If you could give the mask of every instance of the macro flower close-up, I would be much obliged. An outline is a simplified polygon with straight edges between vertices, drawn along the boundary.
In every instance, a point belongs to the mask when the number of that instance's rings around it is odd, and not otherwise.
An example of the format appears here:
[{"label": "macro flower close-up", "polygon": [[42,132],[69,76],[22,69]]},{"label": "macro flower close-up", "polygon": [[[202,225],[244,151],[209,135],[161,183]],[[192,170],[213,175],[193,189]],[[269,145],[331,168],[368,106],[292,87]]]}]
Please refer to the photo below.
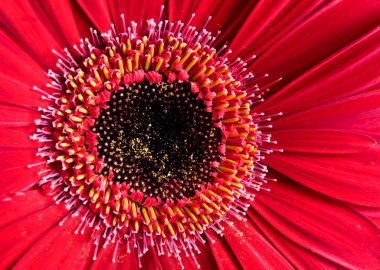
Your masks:
[{"label": "macro flower close-up", "polygon": [[0,269],[308,269],[380,269],[380,83],[380,0],[305,1],[287,0],[158,1],[106,0],[10,0],[0,6],[0,176]]}]

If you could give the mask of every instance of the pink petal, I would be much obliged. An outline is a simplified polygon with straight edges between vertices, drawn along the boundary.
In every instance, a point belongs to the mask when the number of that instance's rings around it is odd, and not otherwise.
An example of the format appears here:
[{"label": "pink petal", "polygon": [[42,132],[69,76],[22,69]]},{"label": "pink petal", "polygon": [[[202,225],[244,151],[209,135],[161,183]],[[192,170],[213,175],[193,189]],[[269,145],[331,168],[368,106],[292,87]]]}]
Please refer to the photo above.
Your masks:
[{"label": "pink petal", "polygon": [[[0,149],[12,147],[13,148],[31,148],[37,151],[38,143],[29,139],[29,136],[35,132],[36,129],[37,128],[28,123],[20,122],[7,123],[8,127],[0,127]],[[23,127],[23,125],[28,125],[30,126]],[[5,123],[0,123],[1,126]]]},{"label": "pink petal", "polygon": [[356,206],[352,206],[353,209],[365,217],[369,220],[380,230],[380,208],[367,207],[363,206],[359,206],[355,205]]}]

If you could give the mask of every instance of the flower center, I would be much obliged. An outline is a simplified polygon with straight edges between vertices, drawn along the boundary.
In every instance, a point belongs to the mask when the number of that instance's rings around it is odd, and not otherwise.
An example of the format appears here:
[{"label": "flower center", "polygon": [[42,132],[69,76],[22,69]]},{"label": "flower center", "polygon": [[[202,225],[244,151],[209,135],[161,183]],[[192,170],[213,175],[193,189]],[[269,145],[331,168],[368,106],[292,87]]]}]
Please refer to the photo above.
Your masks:
[{"label": "flower center", "polygon": [[255,194],[268,179],[264,177],[268,169],[261,162],[261,152],[270,151],[261,144],[271,141],[270,136],[259,130],[267,126],[258,124],[266,119],[252,111],[253,104],[262,101],[262,95],[271,84],[266,83],[262,89],[258,86],[258,79],[244,67],[248,64],[239,58],[234,61],[228,59],[229,51],[224,47],[218,53],[212,46],[215,38],[203,28],[198,31],[189,24],[148,21],[146,26],[139,26],[134,21],[129,28],[122,17],[122,31],[118,32],[113,25],[111,31],[99,34],[96,30],[91,31],[92,39],[82,39],[79,46],[74,45],[72,50],[65,49],[63,54],[55,52],[59,57],[56,72],[49,70],[48,75],[52,80],[47,90],[36,88],[50,104],[45,108],[40,108],[41,118],[36,120],[37,132],[31,138],[42,143],[36,155],[44,160],[31,166],[46,165],[39,173],[40,179],[38,185],[58,203],[64,203],[69,211],[68,216],[83,215],[75,233],[91,229],[94,246],[94,261],[100,248],[116,242],[113,262],[118,254],[117,246],[121,243],[129,248],[130,243],[136,249],[138,260],[152,245],[159,255],[169,253],[180,259],[179,252],[183,251],[194,259],[198,241],[205,242],[201,235],[211,229],[221,235],[224,225],[230,226],[229,214],[241,220]]},{"label": "flower center", "polygon": [[96,133],[98,142],[97,146],[99,158],[103,158],[104,168],[102,173],[106,175],[113,174],[113,181],[120,183],[124,182],[131,187],[130,192],[138,191],[147,196],[159,198],[164,202],[169,199],[176,201],[184,197],[189,198],[195,196],[195,191],[213,181],[212,176],[217,169],[211,165],[219,161],[220,157],[218,150],[220,143],[220,128],[215,127],[211,112],[207,112],[202,100],[196,99],[197,95],[191,92],[191,84],[187,82],[158,83],[152,84],[143,82],[130,84],[111,94],[110,99],[107,103],[108,108],[102,109],[92,130]]}]

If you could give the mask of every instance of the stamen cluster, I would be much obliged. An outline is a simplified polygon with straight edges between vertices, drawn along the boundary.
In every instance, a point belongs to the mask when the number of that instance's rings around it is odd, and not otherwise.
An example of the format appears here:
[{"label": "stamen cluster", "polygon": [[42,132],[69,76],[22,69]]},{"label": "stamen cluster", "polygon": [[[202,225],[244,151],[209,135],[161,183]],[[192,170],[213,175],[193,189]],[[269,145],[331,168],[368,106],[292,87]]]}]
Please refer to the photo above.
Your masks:
[{"label": "stamen cluster", "polygon": [[[51,104],[47,109],[41,109],[41,119],[37,120],[38,131],[32,138],[44,143],[38,154],[44,158],[46,167],[41,173],[43,179],[38,183],[58,202],[64,202],[70,210],[69,216],[81,212],[84,216],[77,232],[93,227],[93,236],[96,247],[95,260],[98,248],[112,242],[133,243],[139,256],[147,251],[147,245],[153,245],[159,254],[171,253],[180,259],[179,252],[183,251],[194,257],[193,251],[198,251],[196,241],[204,241],[200,235],[210,228],[221,234],[227,213],[241,219],[254,195],[253,190],[259,190],[265,177],[266,167],[260,164],[260,138],[270,139],[258,130],[257,115],[251,112],[251,105],[261,98],[261,91],[251,73],[246,73],[245,62],[239,59],[231,63],[227,58],[228,52],[217,54],[211,43],[216,39],[203,28],[198,32],[190,25],[149,20],[143,30],[137,30],[138,25],[133,22],[119,32],[115,30],[99,35],[94,29],[91,40],[85,39],[71,51],[65,49],[65,55],[59,55],[57,72],[49,71],[48,76],[53,80],[48,86],[54,93],[38,89]],[[177,128],[175,136],[163,138],[162,126]],[[168,110],[171,114],[178,113],[178,118],[170,123],[163,110]],[[192,145],[184,139],[195,141],[201,145]],[[164,163],[166,171],[162,172],[163,167],[160,162]]]}]

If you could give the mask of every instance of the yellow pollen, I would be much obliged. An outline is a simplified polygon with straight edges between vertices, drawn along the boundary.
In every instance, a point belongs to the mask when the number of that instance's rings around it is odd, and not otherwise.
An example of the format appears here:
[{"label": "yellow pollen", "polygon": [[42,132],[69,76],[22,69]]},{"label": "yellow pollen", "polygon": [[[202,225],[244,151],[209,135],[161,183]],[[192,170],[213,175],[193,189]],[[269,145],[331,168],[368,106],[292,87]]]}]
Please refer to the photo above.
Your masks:
[{"label": "yellow pollen", "polygon": [[164,49],[164,43],[162,42],[159,44],[158,55],[161,55]]},{"label": "yellow pollen", "polygon": [[195,43],[197,44],[193,47],[193,51],[196,52],[201,48],[201,44],[199,43]]},{"label": "yellow pollen", "polygon": [[184,207],[184,209],[187,214],[194,222],[198,222],[198,219],[196,217],[191,211],[188,207]]},{"label": "yellow pollen", "polygon": [[85,174],[81,174],[76,177],[77,180],[81,180],[85,178],[87,176]]},{"label": "yellow pollen", "polygon": [[149,207],[148,210],[149,214],[151,218],[151,219],[156,220],[157,218],[155,211],[153,207]]},{"label": "yellow pollen", "polygon": [[131,50],[132,48],[130,39],[127,39],[127,43],[126,43],[128,50]]},{"label": "yellow pollen", "polygon": [[137,209],[136,204],[133,200],[131,203],[131,207],[132,217],[134,219],[136,219],[137,215]]},{"label": "yellow pollen", "polygon": [[110,67],[110,65],[108,57],[104,54],[102,55],[103,61],[106,65],[108,67]]},{"label": "yellow pollen", "polygon": [[169,229],[170,234],[172,237],[175,236],[175,232],[173,228],[169,222],[167,225],[168,231]]},{"label": "yellow pollen", "polygon": [[219,185],[217,188],[222,191],[230,195],[233,195],[233,191],[231,191],[231,190],[227,188],[222,185]]}]

